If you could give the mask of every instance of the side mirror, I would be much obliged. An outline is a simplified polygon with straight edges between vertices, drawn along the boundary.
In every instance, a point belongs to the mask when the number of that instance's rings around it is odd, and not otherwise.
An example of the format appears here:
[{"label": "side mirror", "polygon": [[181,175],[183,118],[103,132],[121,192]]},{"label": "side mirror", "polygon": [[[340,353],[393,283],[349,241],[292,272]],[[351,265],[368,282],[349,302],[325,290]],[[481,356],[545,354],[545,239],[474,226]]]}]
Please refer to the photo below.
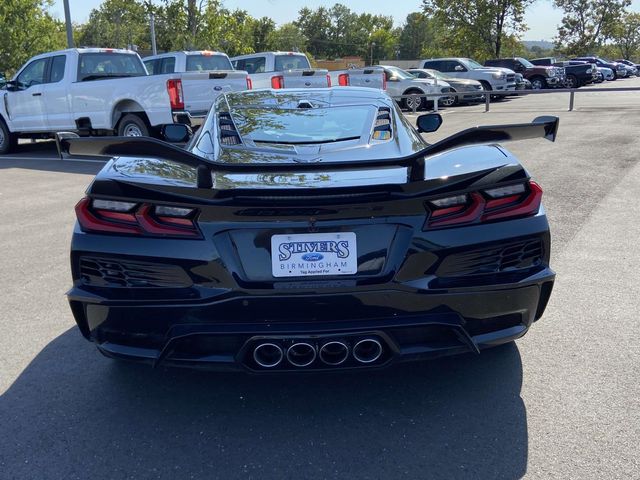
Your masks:
[{"label": "side mirror", "polygon": [[417,124],[417,129],[419,133],[425,133],[434,132],[438,130],[441,125],[443,121],[441,115],[436,113],[429,114],[425,114],[418,117],[416,122]]},{"label": "side mirror", "polygon": [[463,72],[467,70],[463,67],[464,66],[459,65],[456,65],[454,68],[454,70],[458,72]]},{"label": "side mirror", "polygon": [[193,133],[191,127],[185,124],[167,124],[162,126],[161,131],[161,138],[166,141],[172,143],[186,143],[191,137]]},{"label": "side mirror", "polygon": [[15,91],[19,90],[17,83],[18,82],[13,80],[11,81],[7,81],[6,84],[6,90],[9,91]]}]

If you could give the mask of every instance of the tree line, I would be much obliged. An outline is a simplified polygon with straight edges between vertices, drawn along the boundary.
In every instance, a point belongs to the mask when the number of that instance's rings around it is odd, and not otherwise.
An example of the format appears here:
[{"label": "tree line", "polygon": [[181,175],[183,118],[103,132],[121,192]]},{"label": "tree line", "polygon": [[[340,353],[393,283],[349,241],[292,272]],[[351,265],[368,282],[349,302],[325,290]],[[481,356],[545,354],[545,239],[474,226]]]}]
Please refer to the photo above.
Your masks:
[{"label": "tree line", "polygon": [[[524,19],[525,13],[535,0],[423,0],[421,10],[408,15],[401,26],[395,28],[392,16],[357,13],[339,2],[332,7],[301,8],[295,21],[278,26],[270,17],[254,18],[244,9],[227,9],[221,0],[164,0],[160,3],[143,0],[106,0],[93,11],[85,23],[73,25],[75,45],[119,48],[135,45],[142,51],[151,50],[150,15],[154,17],[157,47],[159,51],[191,49],[209,49],[225,51],[230,56],[264,50],[295,50],[307,52],[313,58],[331,59],[348,56],[358,56],[375,63],[379,59],[412,59],[437,56],[469,56],[481,61],[494,57],[530,54],[519,40],[527,29]],[[640,14],[627,11],[632,0],[553,0],[555,6],[564,12],[552,51],[533,53],[541,54],[572,55],[594,53],[632,58],[640,54]],[[11,73],[33,54],[66,47],[66,40],[63,22],[48,13],[52,0],[3,0],[0,4],[0,20],[4,33],[0,48],[0,71]]]}]

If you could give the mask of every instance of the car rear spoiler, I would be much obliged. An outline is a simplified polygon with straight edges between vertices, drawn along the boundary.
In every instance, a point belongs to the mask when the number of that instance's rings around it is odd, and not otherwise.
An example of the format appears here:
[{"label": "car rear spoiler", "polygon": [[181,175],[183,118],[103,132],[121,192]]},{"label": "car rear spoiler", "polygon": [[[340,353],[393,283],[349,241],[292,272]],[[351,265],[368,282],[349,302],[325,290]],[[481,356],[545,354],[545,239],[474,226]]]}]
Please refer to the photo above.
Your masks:
[{"label": "car rear spoiler", "polygon": [[197,187],[202,188],[212,188],[212,172],[237,173],[264,173],[279,172],[330,171],[359,168],[405,167],[409,169],[409,181],[414,182],[424,180],[425,157],[463,146],[479,144],[491,144],[501,142],[537,138],[541,137],[555,142],[559,123],[559,118],[551,116],[536,117],[531,123],[474,127],[464,130],[435,143],[416,153],[402,158],[370,160],[357,160],[350,162],[304,163],[278,163],[236,164],[208,161],[182,148],[157,139],[145,137],[97,137],[81,138],[70,132],[60,132],[56,134],[56,142],[60,158],[79,156],[117,157],[121,156],[153,158],[177,162],[197,168]]}]

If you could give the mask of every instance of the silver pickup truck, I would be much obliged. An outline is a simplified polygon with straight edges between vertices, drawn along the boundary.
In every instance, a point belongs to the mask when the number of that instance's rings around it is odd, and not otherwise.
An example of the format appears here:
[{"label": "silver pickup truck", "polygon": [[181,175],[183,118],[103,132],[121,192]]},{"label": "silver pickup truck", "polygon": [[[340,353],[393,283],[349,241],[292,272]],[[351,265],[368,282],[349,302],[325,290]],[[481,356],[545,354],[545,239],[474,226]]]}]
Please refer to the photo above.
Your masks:
[{"label": "silver pickup truck", "polygon": [[382,68],[374,66],[374,67],[357,68],[345,70],[329,71],[329,73],[331,80],[331,86],[342,86],[365,87],[386,90],[386,80],[384,72]]},{"label": "silver pickup truck", "polygon": [[[193,125],[201,125],[215,99],[221,92],[240,91],[252,88],[251,81],[246,71],[235,71],[226,53],[211,51],[177,51],[143,58],[146,69],[150,75],[164,75],[176,73],[182,73],[182,78],[189,81],[182,82],[182,88],[185,101],[183,110],[174,115],[176,121]],[[217,80],[212,84],[211,80]]]},{"label": "silver pickup truck", "polygon": [[308,88],[327,87],[331,86],[329,72],[325,69],[313,69],[305,54],[297,52],[261,52],[252,54],[244,55],[231,58],[231,62],[236,70],[242,70],[248,72],[252,82],[253,88],[271,88],[275,89],[290,88]]},{"label": "silver pickup truck", "polygon": [[470,79],[478,81],[483,85],[484,90],[489,91],[511,91],[516,89],[515,75],[514,71],[506,68],[496,67],[485,67],[471,59],[467,58],[439,58],[435,59],[420,60],[418,68],[423,69],[430,69],[442,72],[452,77]]}]

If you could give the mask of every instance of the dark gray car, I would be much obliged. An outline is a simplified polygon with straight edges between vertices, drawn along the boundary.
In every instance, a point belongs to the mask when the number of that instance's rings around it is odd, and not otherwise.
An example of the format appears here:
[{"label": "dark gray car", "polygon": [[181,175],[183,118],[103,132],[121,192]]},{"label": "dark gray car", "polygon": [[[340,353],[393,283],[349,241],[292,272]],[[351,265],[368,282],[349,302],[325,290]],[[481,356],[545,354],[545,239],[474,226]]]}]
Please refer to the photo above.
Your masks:
[{"label": "dark gray car", "polygon": [[451,77],[436,70],[430,69],[408,69],[407,71],[418,78],[431,79],[435,81],[442,81],[449,84],[453,92],[463,93],[464,95],[441,98],[440,104],[444,106],[452,106],[463,102],[467,103],[484,101],[483,89],[482,85],[479,81],[468,79]]}]

